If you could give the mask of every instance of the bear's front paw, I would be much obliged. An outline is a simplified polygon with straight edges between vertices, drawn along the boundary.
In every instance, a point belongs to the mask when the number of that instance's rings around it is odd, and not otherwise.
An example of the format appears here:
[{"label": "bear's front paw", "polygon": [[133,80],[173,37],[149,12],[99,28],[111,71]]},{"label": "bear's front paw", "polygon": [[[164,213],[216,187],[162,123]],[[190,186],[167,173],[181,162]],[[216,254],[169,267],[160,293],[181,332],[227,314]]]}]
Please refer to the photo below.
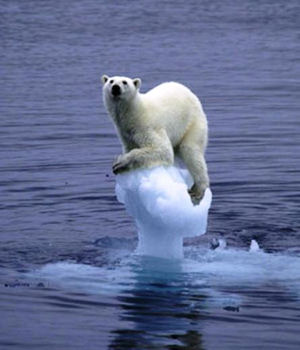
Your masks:
[{"label": "bear's front paw", "polygon": [[128,158],[127,160],[123,155],[119,156],[113,164],[112,169],[114,174],[118,174],[123,172],[129,170],[129,163]]}]

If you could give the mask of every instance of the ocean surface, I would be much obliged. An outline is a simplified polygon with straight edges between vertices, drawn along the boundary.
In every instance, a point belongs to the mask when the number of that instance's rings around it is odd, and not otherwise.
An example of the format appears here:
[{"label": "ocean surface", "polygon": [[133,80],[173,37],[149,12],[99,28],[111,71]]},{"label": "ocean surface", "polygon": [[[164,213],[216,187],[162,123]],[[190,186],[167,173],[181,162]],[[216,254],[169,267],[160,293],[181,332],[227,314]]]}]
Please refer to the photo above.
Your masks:
[{"label": "ocean surface", "polygon": [[[300,117],[299,67],[300,47],[299,0],[223,1],[145,1],[78,1],[42,1],[0,0],[0,224],[0,349],[56,349],[184,349],[188,350],[233,349],[300,349]],[[142,93],[164,81],[177,81],[189,86],[201,100],[209,122],[209,143],[206,156],[214,199],[209,214],[208,230],[205,236],[184,241],[184,260],[155,259],[134,254],[138,239],[135,225],[115,196],[115,177],[111,170],[112,162],[121,151],[121,145],[103,106],[101,74],[142,78]],[[212,239],[222,242],[214,251],[210,247]]]}]

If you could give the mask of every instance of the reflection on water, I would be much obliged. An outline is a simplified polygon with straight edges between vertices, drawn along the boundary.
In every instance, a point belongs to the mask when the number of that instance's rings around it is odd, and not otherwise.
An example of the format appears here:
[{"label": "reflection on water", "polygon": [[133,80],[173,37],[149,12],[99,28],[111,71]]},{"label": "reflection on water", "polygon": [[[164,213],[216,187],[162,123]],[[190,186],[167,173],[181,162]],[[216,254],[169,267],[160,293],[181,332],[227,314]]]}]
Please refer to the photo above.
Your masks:
[{"label": "reflection on water", "polygon": [[[64,298],[56,298],[62,305],[74,308],[84,305],[118,309],[118,315],[109,331],[112,336],[110,348],[127,348],[137,349],[149,346],[160,348],[164,344],[170,348],[178,346],[188,349],[192,345],[202,347],[201,343],[217,344],[214,338],[216,331],[224,324],[234,324],[236,346],[240,346],[244,340],[254,347],[258,345],[266,344],[262,333],[257,335],[257,340],[252,340],[253,332],[259,332],[260,328],[269,327],[270,323],[276,328],[285,322],[285,332],[296,332],[300,293],[300,259],[296,256],[266,254],[262,251],[252,252],[228,249],[214,251],[194,248],[186,250],[186,260],[169,260],[131,255],[112,265],[100,267],[65,262],[47,265],[26,275],[25,281],[33,286],[42,284],[51,290],[53,287],[68,291]],[[296,333],[284,343],[293,346],[298,342]],[[274,344],[280,340],[281,334],[272,335]],[[227,335],[222,333],[217,336],[225,341]],[[96,296],[101,298],[89,304]],[[243,329],[246,323],[248,330]],[[281,305],[280,311],[277,304]]]},{"label": "reflection on water", "polygon": [[[137,349],[151,346],[159,348],[163,344],[168,344],[168,346],[183,344],[187,344],[201,337],[198,332],[192,332],[191,321],[196,321],[200,316],[200,311],[191,305],[191,299],[189,295],[185,295],[183,288],[183,276],[180,262],[177,263],[165,261],[160,259],[142,258],[139,262],[138,268],[136,271],[135,282],[126,293],[126,294],[118,297],[122,307],[121,320],[133,323],[131,327],[120,328],[112,331],[115,337],[111,345],[112,348],[124,347],[125,343],[133,349]],[[194,339],[190,340],[188,336],[189,332],[194,333]]]}]

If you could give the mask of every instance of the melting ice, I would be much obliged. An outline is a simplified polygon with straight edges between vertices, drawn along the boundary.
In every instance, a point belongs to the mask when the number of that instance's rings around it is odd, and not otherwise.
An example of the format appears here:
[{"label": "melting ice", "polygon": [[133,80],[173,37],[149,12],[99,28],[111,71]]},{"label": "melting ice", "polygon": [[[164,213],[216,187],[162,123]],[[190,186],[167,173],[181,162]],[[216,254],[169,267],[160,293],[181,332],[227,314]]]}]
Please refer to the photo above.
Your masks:
[{"label": "melting ice", "polygon": [[[226,302],[228,305],[228,294],[234,303],[239,302],[241,298],[235,292],[242,289],[265,288],[266,285],[288,291],[300,298],[300,257],[281,254],[266,254],[262,249],[246,251],[239,249],[221,249],[211,250],[206,248],[194,247],[193,251],[187,252],[188,258],[181,260],[162,259],[142,257],[134,255],[122,260],[120,264],[105,265],[100,267],[67,262],[50,263],[36,270],[26,274],[27,278],[33,279],[37,283],[41,281],[52,286],[60,286],[75,291],[83,291],[90,294],[117,295],[124,292],[147,287],[149,282],[149,288],[154,288],[152,282],[158,280],[165,280],[170,288],[188,288],[192,290],[199,288],[214,300],[221,303]],[[228,290],[223,296],[217,293]]]},{"label": "melting ice", "polygon": [[160,166],[151,169],[137,170],[116,176],[116,192],[118,200],[124,204],[129,214],[134,218],[138,231],[139,241],[137,249],[137,254],[168,258],[183,258],[183,238],[202,235],[206,232],[208,211],[211,205],[212,195],[210,189],[207,189],[203,198],[199,205],[194,206],[187,191],[192,184],[192,179],[188,171],[174,166],[170,167],[164,167]]},{"label": "melting ice", "polygon": [[[267,285],[279,286],[300,294],[300,257],[277,254],[266,254],[253,239],[248,251],[226,248],[226,242],[218,240],[218,247],[214,250],[197,247],[192,247],[185,260],[160,259],[140,256],[132,256],[124,260],[117,266],[106,265],[99,267],[63,262],[45,265],[40,269],[26,275],[39,281],[48,281],[54,284],[60,284],[73,290],[84,290],[89,293],[112,294],[118,294],[125,290],[144,288],[150,273],[151,279],[171,277],[170,288],[177,283],[177,287],[188,286],[192,289],[196,287],[207,289],[207,294],[228,305],[228,295],[223,296],[217,293],[219,289],[223,290],[233,286],[236,291],[240,288],[250,288]],[[192,182],[188,172],[175,167],[158,167],[150,170],[140,170],[117,176],[116,192],[119,201],[125,204],[127,210],[134,218],[138,229],[139,237],[139,242],[137,250],[140,255],[169,258],[181,258],[183,254],[183,237],[205,234],[208,213],[212,197],[210,190],[206,191],[204,198],[198,206],[193,206],[187,191]],[[229,291],[233,306],[240,303],[240,297],[236,295],[237,301]],[[150,259],[146,264],[141,259]]]}]

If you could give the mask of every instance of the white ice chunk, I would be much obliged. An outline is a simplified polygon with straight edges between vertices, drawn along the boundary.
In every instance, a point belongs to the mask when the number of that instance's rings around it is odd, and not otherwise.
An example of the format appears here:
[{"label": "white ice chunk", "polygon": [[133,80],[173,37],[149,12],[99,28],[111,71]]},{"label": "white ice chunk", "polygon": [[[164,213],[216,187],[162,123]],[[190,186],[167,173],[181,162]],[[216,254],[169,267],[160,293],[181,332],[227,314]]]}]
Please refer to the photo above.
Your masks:
[{"label": "white ice chunk", "polygon": [[183,238],[202,235],[206,232],[208,211],[211,205],[212,195],[210,189],[207,189],[203,198],[199,205],[194,206],[187,191],[192,183],[190,175],[187,170],[181,169],[174,166],[170,167],[163,167],[162,166],[149,169],[136,170],[122,174],[116,176],[116,192],[118,200],[125,205],[128,212],[134,219],[138,229],[139,241],[137,249],[137,254],[154,256],[166,258],[182,258],[183,254]]},{"label": "white ice chunk", "polygon": [[214,249],[219,250],[223,250],[227,247],[227,243],[225,239],[219,238],[221,239],[215,239],[213,242],[213,244],[217,247]]},{"label": "white ice chunk", "polygon": [[249,251],[252,252],[256,252],[260,251],[260,248],[256,240],[251,240],[250,248]]}]

